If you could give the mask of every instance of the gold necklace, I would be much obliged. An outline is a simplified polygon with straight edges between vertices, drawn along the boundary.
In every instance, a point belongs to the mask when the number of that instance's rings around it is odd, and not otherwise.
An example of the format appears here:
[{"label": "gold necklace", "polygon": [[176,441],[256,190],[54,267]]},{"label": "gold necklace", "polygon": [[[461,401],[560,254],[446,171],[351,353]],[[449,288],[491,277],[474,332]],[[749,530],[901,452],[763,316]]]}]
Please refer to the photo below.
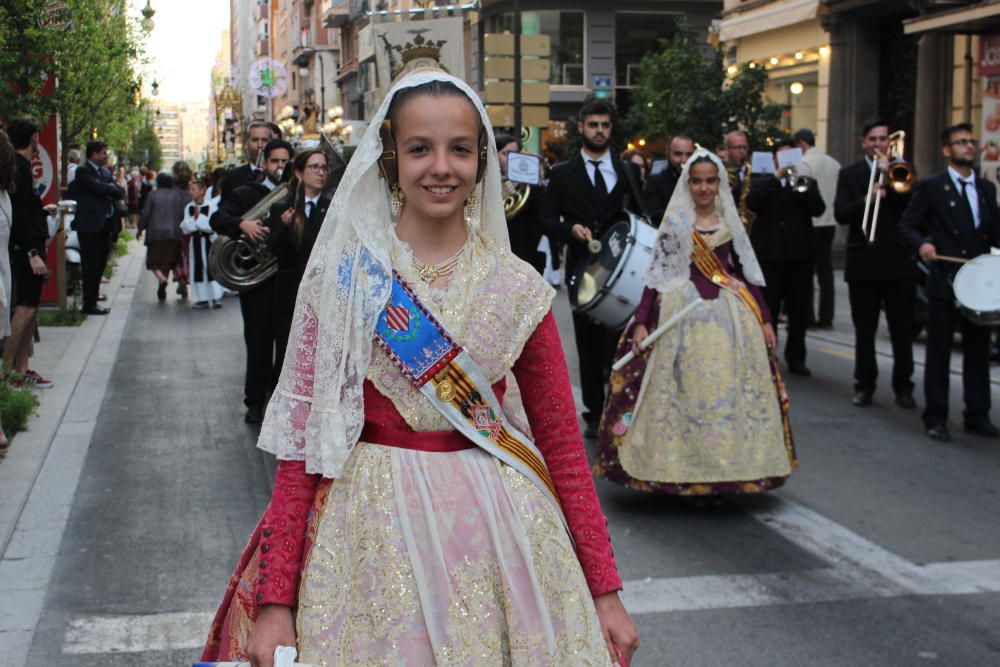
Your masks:
[{"label": "gold necklace", "polygon": [[431,284],[439,278],[452,276],[464,252],[466,246],[464,245],[454,256],[436,264],[425,264],[413,256],[411,262],[412,267],[417,273],[420,279],[427,284]]}]

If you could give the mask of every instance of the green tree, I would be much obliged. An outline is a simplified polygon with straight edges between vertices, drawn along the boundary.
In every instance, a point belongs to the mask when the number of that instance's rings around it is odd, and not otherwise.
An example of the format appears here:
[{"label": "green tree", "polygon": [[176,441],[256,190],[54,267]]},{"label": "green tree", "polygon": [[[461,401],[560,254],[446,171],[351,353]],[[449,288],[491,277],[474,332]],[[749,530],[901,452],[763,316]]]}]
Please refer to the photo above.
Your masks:
[{"label": "green tree", "polygon": [[[60,113],[61,145],[83,144],[95,136],[117,148],[122,148],[145,122],[146,116],[140,95],[139,69],[143,61],[143,49],[137,20],[129,17],[125,0],[4,0],[0,9],[0,69],[5,75],[0,78],[0,116],[33,115],[43,120],[53,111]],[[45,76],[54,76],[58,84],[50,97],[41,97]],[[68,157],[63,153],[63,169]]]},{"label": "green tree", "polygon": [[135,165],[145,164],[157,171],[161,170],[162,162],[162,150],[158,136],[150,125],[144,125],[136,131],[129,143],[126,155],[130,164]]},{"label": "green tree", "polygon": [[738,129],[749,132],[752,145],[761,146],[770,138],[781,134],[780,121],[786,106],[769,102],[764,95],[767,75],[762,66],[746,64],[729,77],[722,50],[702,42],[696,30],[679,18],[672,38],[661,40],[662,50],[648,55],[641,61],[639,83],[632,91],[634,116],[650,135],[668,137],[677,133],[686,133],[703,146],[713,150],[727,132]]}]

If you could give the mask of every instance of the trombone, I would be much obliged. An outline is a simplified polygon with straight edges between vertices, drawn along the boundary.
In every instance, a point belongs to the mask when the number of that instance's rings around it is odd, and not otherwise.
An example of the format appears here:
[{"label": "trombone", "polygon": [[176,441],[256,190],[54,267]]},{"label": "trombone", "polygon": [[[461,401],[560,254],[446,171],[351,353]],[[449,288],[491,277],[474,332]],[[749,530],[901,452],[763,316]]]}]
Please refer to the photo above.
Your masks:
[{"label": "trombone", "polygon": [[[871,244],[875,239],[881,200],[879,193],[888,181],[888,185],[898,194],[908,193],[917,181],[917,174],[915,169],[903,159],[905,148],[905,132],[901,130],[890,134],[888,149],[884,155],[876,152],[873,159],[861,228]],[[881,169],[879,165],[883,157],[889,161],[888,169]]]}]

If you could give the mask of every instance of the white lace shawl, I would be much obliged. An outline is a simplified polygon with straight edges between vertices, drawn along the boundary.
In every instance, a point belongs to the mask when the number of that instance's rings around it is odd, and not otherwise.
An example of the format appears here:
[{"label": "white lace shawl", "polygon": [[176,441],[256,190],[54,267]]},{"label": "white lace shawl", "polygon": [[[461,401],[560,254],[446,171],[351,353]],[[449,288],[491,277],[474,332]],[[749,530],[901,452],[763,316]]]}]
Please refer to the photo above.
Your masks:
[{"label": "white lace shawl", "polygon": [[376,320],[389,298],[392,268],[390,251],[394,232],[387,185],[378,175],[377,161],[383,151],[379,131],[392,99],[400,90],[437,80],[452,83],[465,93],[476,107],[487,130],[488,160],[485,176],[477,191],[480,202],[480,219],[472,231],[500,247],[510,247],[503,208],[500,172],[490,121],[478,96],[463,81],[438,70],[422,70],[407,75],[392,88],[369,126],[351,160],[331,204],[305,270],[298,295],[288,349],[279,382],[269,403],[257,446],[284,460],[304,460],[308,472],[336,478],[361,434],[364,418],[363,385],[372,356],[373,333]]},{"label": "white lace shawl", "polygon": [[690,280],[690,268],[693,245],[692,233],[695,219],[694,204],[689,185],[690,165],[700,157],[708,157],[717,167],[721,181],[716,206],[716,210],[723,224],[727,225],[732,235],[733,249],[742,266],[745,279],[755,285],[764,286],[764,278],[759,264],[737,209],[726,175],[726,170],[720,159],[708,150],[700,148],[686,162],[659,227],[659,231],[651,262],[644,276],[644,285],[663,293],[674,290]]}]

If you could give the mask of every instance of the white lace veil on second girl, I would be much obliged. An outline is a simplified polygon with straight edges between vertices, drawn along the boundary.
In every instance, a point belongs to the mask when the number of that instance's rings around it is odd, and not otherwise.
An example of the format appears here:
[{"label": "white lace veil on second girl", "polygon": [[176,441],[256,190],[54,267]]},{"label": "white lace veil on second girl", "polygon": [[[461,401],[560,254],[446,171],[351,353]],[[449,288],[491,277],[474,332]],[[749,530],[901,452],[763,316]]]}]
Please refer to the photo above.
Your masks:
[{"label": "white lace veil on second girl", "polygon": [[380,178],[377,163],[383,151],[379,130],[398,91],[436,81],[451,83],[464,93],[477,110],[487,133],[487,166],[482,183],[475,188],[480,200],[480,221],[469,228],[491,247],[510,248],[503,208],[499,165],[490,121],[477,95],[462,81],[439,70],[418,70],[404,77],[390,91],[357,147],[334,197],[311,254],[299,290],[288,347],[277,388],[270,400],[257,446],[283,460],[304,460],[307,472],[337,478],[360,435],[364,420],[363,385],[372,355],[374,326],[389,297],[392,271],[390,253],[394,231],[387,184]]},{"label": "white lace veil on second girl", "polygon": [[739,215],[726,175],[726,169],[718,157],[704,148],[699,148],[686,162],[660,225],[652,260],[644,276],[645,285],[662,293],[678,288],[689,280],[695,216],[695,207],[689,184],[690,166],[700,158],[708,158],[718,169],[720,184],[716,211],[722,223],[728,227],[732,237],[734,250],[742,266],[745,279],[753,285],[764,286],[764,277],[748,236]]}]

